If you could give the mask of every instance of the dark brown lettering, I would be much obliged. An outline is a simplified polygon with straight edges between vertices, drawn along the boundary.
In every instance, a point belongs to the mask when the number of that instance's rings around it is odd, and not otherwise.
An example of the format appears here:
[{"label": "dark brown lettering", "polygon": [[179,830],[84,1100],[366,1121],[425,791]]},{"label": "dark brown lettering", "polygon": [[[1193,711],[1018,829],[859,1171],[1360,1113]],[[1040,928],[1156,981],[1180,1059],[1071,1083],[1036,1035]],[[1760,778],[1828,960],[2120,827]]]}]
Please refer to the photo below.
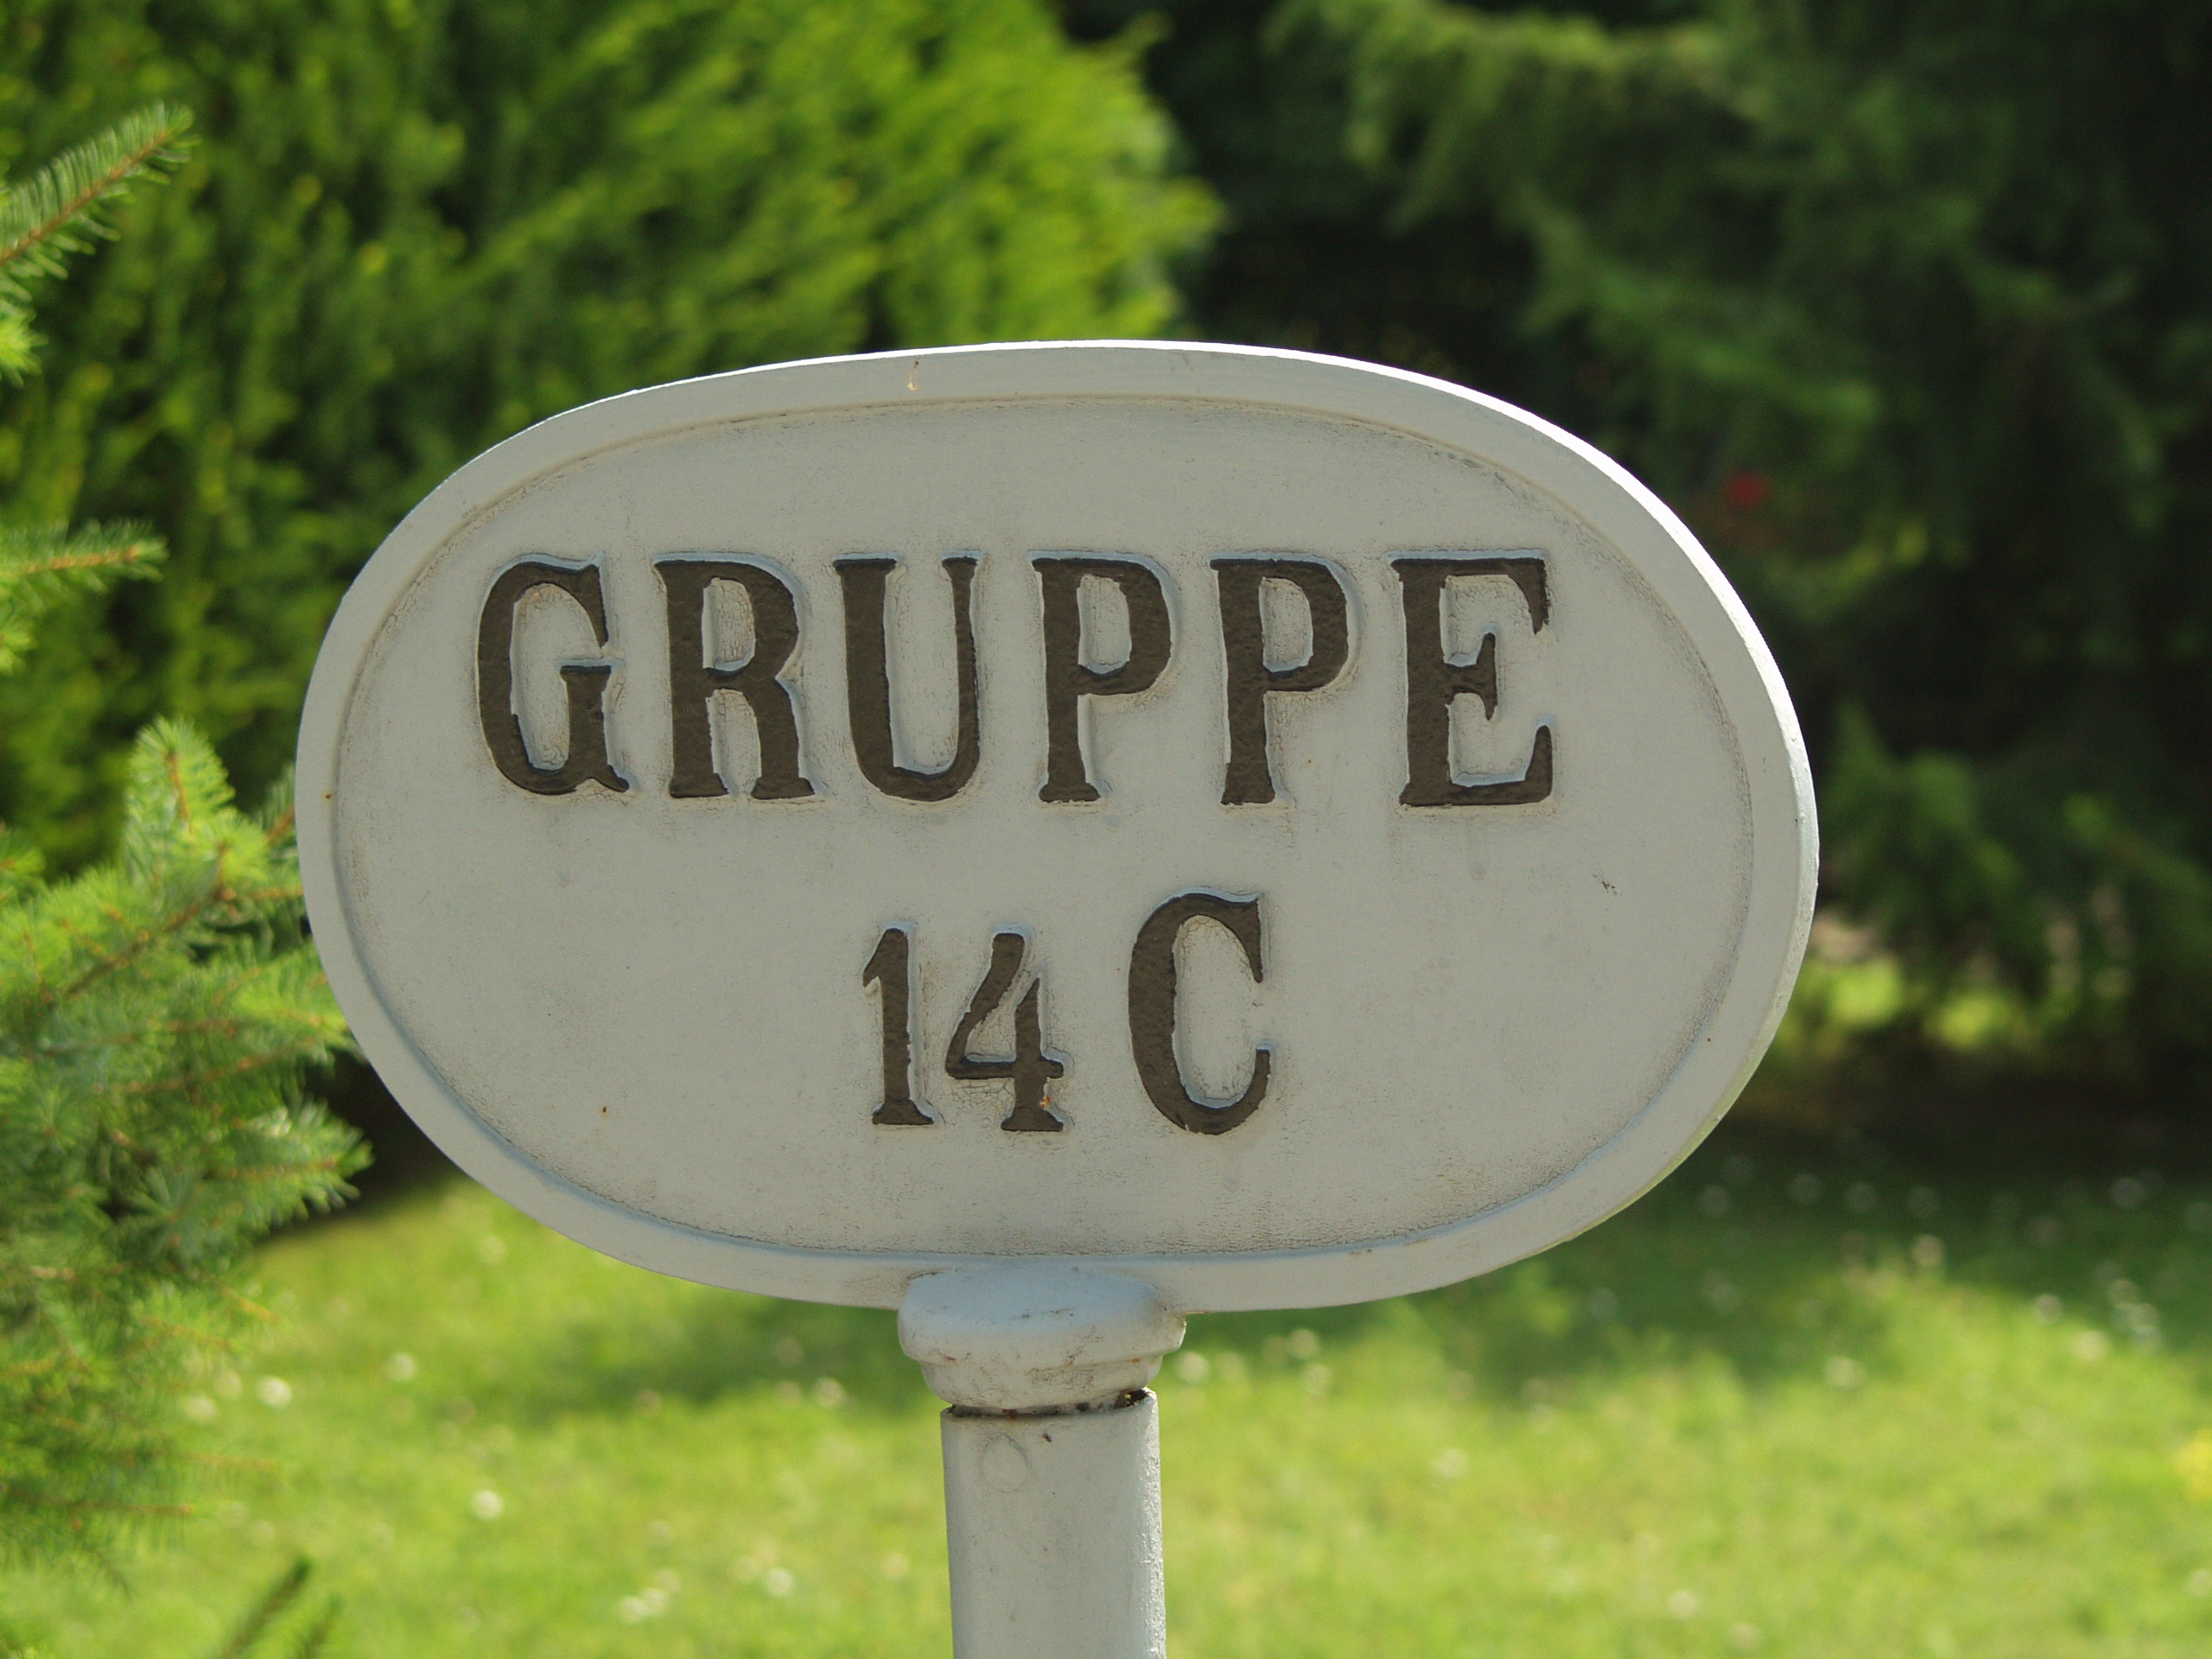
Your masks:
[{"label": "dark brown lettering", "polygon": [[1463,663],[1446,656],[1443,640],[1442,612],[1446,585],[1452,577],[1509,576],[1522,591],[1534,632],[1541,632],[1548,620],[1548,599],[1544,561],[1535,556],[1454,557],[1415,556],[1392,560],[1402,589],[1407,648],[1407,731],[1408,779],[1400,798],[1406,804],[1426,807],[1524,804],[1546,800],[1553,787],[1553,733],[1548,724],[1539,728],[1521,777],[1464,785],[1454,775],[1451,754],[1451,716],[1453,700],[1467,694],[1481,698],[1486,718],[1495,718],[1499,697],[1496,634],[1486,632],[1474,661]]},{"label": "dark brown lettering", "polygon": [[[1229,748],[1222,799],[1224,804],[1265,804],[1276,797],[1268,748],[1267,697],[1271,694],[1319,690],[1331,684],[1346,666],[1349,636],[1346,594],[1335,574],[1319,560],[1274,557],[1225,557],[1214,559],[1222,614]],[[1262,605],[1262,584],[1270,580],[1294,586],[1306,602],[1311,623],[1312,646],[1304,663],[1278,670],[1268,666]]]},{"label": "dark brown lettering", "polygon": [[874,983],[880,989],[881,1003],[882,1099],[870,1118],[875,1125],[926,1126],[936,1122],[919,1108],[912,1093],[911,935],[906,928],[894,926],[885,929],[862,973],[862,984]]},{"label": "dark brown lettering", "polygon": [[893,726],[885,614],[888,577],[899,562],[888,557],[852,557],[836,561],[844,603],[847,689],[850,726],[858,766],[869,782],[886,794],[908,800],[935,802],[951,798],[972,779],[980,759],[978,672],[973,625],[971,591],[977,561],[972,556],[952,556],[943,562],[953,589],[957,712],[956,750],[950,764],[936,772],[912,769],[897,764]]},{"label": "dark brown lettering", "polygon": [[1246,1122],[1264,1099],[1270,1077],[1272,1050],[1255,1048],[1249,1080],[1236,1101],[1218,1106],[1197,1099],[1185,1085],[1174,1047],[1178,988],[1175,947],[1184,928],[1194,920],[1208,919],[1224,926],[1242,947],[1255,983],[1265,981],[1258,897],[1235,899],[1211,892],[1191,892],[1173,897],[1155,909],[1141,927],[1131,956],[1128,984],[1128,1012],[1133,1053],[1141,1082],[1155,1108],[1172,1122],[1195,1133],[1222,1134]]},{"label": "dark brown lettering", "polygon": [[567,750],[558,766],[540,766],[531,759],[513,702],[512,647],[515,614],[526,594],[541,586],[559,588],[576,602],[589,620],[597,644],[604,648],[610,638],[599,571],[594,564],[572,565],[531,558],[510,566],[494,578],[480,617],[476,670],[480,726],[496,766],[512,783],[537,794],[569,794],[588,780],[620,793],[629,786],[612,766],[607,741],[605,698],[613,671],[612,664],[564,664],[559,671],[567,691]]},{"label": "dark brown lettering", "polygon": [[1047,1105],[1047,1083],[1065,1074],[1065,1064],[1044,1053],[1041,1033],[1041,977],[1033,980],[1014,1009],[1015,1053],[1010,1057],[982,1057],[969,1052],[974,1032],[1000,1007],[1022,967],[1027,943],[1020,932],[1002,930],[993,938],[990,963],[965,1013],[957,1022],[946,1052],[945,1069],[949,1076],[960,1080],[1010,1079],[1014,1086],[1014,1106],[1000,1128],[1013,1132],[1058,1132],[1065,1124]]},{"label": "dark brown lettering", "polygon": [[[1087,771],[1080,739],[1079,711],[1083,697],[1133,695],[1153,685],[1169,661],[1172,647],[1170,615],[1164,590],[1155,572],[1140,561],[1122,556],[1052,555],[1033,559],[1041,584],[1048,774],[1039,798],[1046,802],[1090,802],[1102,798]],[[1127,659],[1113,669],[1096,670],[1084,660],[1079,591],[1086,576],[1115,582],[1128,609],[1130,645]]]},{"label": "dark brown lettering", "polygon": [[[715,693],[732,690],[742,695],[754,720],[760,767],[751,796],[763,800],[806,798],[815,791],[800,772],[796,714],[791,691],[778,677],[797,647],[799,636],[795,595],[780,577],[762,564],[734,558],[667,558],[655,563],[666,594],[670,656],[672,769],[669,794],[675,798],[715,798],[728,793],[714,765],[710,711]],[[731,665],[709,662],[705,621],[707,592],[715,582],[733,582],[745,589],[751,610],[753,648],[745,663]]]}]

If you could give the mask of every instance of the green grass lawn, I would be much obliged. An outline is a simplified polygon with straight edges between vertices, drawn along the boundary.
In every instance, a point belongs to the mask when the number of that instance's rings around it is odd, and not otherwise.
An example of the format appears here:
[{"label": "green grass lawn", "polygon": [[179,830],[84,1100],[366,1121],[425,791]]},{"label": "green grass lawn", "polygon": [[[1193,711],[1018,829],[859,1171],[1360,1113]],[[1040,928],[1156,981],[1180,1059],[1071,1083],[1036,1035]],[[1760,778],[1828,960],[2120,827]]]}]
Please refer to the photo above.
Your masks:
[{"label": "green grass lawn", "polygon": [[[1717,1140],[1650,1198],[1582,1239],[1478,1283],[1358,1309],[1199,1319],[1161,1380],[1171,1641],[1179,1656],[2188,1656],[2212,1649],[2212,1190],[2136,1176],[1976,1185],[1823,1158],[1739,1134]],[[198,1519],[130,1565],[129,1593],[80,1574],[7,1580],[10,1606],[63,1658],[202,1659],[257,1590],[302,1552],[345,1608],[334,1654],[432,1659],[439,1656],[918,1656],[950,1650],[934,1405],[897,1347],[892,1316],[772,1302],[657,1279],[569,1244],[473,1186],[448,1183],[279,1240],[264,1253],[263,1291],[286,1316],[269,1343],[181,1404],[210,1454],[246,1460]]]}]

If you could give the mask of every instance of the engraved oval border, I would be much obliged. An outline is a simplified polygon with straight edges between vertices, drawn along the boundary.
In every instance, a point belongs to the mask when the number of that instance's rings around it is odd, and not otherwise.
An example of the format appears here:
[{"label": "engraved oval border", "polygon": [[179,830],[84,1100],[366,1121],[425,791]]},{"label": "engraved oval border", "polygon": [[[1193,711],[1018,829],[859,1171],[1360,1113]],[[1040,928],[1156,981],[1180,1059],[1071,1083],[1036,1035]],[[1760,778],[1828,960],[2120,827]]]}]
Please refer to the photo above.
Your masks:
[{"label": "engraved oval border", "polygon": [[807,359],[645,388],[560,413],[466,463],[415,507],[374,553],[346,595],[322,643],[306,699],[298,750],[298,839],[306,899],[326,971],[363,1051],[416,1122],[467,1173],[537,1219],[593,1249],[647,1268],[708,1284],[809,1300],[895,1308],[915,1275],[992,1257],[806,1250],[694,1230],[626,1210],[537,1168],[454,1096],[382,1005],[355,948],[337,877],[331,802],[346,704],[380,627],[448,539],[516,490],[599,453],[686,428],[760,417],[931,403],[1081,398],[1240,404],[1357,420],[1477,456],[1557,499],[1621,551],[1690,639],[1735,729],[1750,796],[1751,880],[1732,973],[1696,1043],[1630,1124],[1564,1175],[1514,1201],[1445,1227],[1357,1244],[1287,1251],[1078,1258],[1088,1267],[1141,1276],[1180,1312],[1318,1306],[1408,1294],[1491,1271],[1593,1227],[1655,1185],[1701,1141],[1746,1084],[1781,1020],[1809,935],[1818,841],[1810,772],[1801,733],[1777,666],[1739,598],[1684,524],[1652,493],[1600,451],[1532,415],[1480,393],[1404,370],[1266,347],[1092,340],[1010,344]]}]

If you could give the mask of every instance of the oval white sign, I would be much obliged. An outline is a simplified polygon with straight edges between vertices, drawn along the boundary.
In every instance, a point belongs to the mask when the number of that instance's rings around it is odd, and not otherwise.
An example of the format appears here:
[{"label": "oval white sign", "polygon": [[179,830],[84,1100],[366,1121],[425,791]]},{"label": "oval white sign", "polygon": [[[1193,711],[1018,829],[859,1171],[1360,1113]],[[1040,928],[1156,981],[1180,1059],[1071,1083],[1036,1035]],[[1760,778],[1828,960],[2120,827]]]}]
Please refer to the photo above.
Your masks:
[{"label": "oval white sign", "polygon": [[1230,347],[1116,344],[993,346],[780,365],[637,391],[548,420],[462,467],[392,533],[348,594],[318,661],[301,741],[301,842],[315,939],[365,1051],[405,1107],[462,1166],[529,1212],[591,1245],[664,1272],[773,1294],[893,1306],[914,1272],[975,1258],[1074,1257],[1141,1274],[1184,1309],[1319,1305],[1444,1283],[1536,1250],[1600,1220],[1662,1176],[1726,1108],[1768,1042],[1801,958],[1813,891],[1815,821],[1802,747],[1776,671],[1738,601],[1678,520],[1601,454],[1522,413],[1452,385],[1345,361]]}]

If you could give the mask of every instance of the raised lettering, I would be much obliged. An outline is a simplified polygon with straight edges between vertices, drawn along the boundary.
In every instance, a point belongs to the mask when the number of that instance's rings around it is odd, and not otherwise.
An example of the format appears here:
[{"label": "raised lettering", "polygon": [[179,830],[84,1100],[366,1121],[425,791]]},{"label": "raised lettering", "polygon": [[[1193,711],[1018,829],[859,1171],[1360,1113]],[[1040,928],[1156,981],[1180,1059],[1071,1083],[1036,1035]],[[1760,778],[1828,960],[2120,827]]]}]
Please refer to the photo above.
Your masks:
[{"label": "raised lettering", "polygon": [[1472,784],[1459,782],[1450,756],[1452,703],[1462,695],[1479,696],[1487,718],[1495,718],[1499,697],[1496,634],[1486,632],[1473,662],[1459,662],[1445,653],[1441,613],[1446,585],[1452,577],[1510,576],[1523,595],[1534,632],[1541,632],[1548,619],[1545,563],[1539,556],[1482,557],[1410,556],[1393,560],[1403,600],[1407,649],[1407,733],[1408,780],[1399,798],[1408,805],[1431,807],[1525,804],[1547,799],[1553,786],[1553,734],[1548,724],[1536,729],[1529,761],[1519,777]]},{"label": "raised lettering", "polygon": [[972,778],[980,759],[979,687],[971,592],[977,561],[973,556],[951,556],[942,562],[953,589],[957,714],[956,750],[950,765],[935,772],[907,768],[897,763],[891,703],[885,613],[888,578],[899,562],[888,557],[850,557],[836,562],[844,604],[848,704],[855,756],[863,775],[879,790],[897,798],[929,802],[944,801],[958,792]]},{"label": "raised lettering", "polygon": [[1012,1132],[1058,1132],[1065,1124],[1046,1104],[1047,1083],[1065,1074],[1065,1064],[1044,1054],[1041,1034],[1041,977],[1033,981],[1016,1007],[1014,1020],[1015,1053],[1010,1057],[982,1057],[969,1052],[974,1032],[1001,1006],[1023,964],[1027,942],[1020,932],[1002,930],[993,938],[990,963],[969,1006],[956,1027],[946,1052],[945,1071],[956,1079],[974,1081],[1010,1079],[1014,1086],[1014,1106],[1000,1128]]},{"label": "raised lettering", "polygon": [[[815,791],[800,772],[796,714],[791,691],[778,677],[797,647],[799,635],[795,595],[780,577],[764,565],[741,559],[678,557],[658,560],[655,567],[665,590],[670,656],[671,743],[674,760],[669,792],[675,798],[715,798],[728,792],[714,764],[710,710],[715,693],[733,690],[743,696],[754,721],[760,765],[751,796],[764,800],[806,798]],[[709,662],[705,622],[707,592],[717,582],[734,582],[746,591],[751,612],[753,647],[746,662],[732,665]]]},{"label": "raised lettering", "polygon": [[[1213,560],[1221,604],[1229,747],[1222,800],[1224,804],[1265,804],[1276,798],[1268,745],[1267,697],[1270,695],[1324,690],[1341,674],[1348,660],[1349,634],[1346,594],[1336,574],[1320,560],[1277,557],[1224,557]],[[1263,582],[1277,581],[1296,588],[1306,606],[1311,625],[1311,646],[1304,663],[1277,670],[1268,665],[1262,601]]]},{"label": "raised lettering", "polygon": [[1157,907],[1141,927],[1132,951],[1128,981],[1128,1014],[1133,1053],[1141,1084],[1158,1111],[1181,1128],[1202,1134],[1224,1134],[1247,1121],[1264,1099],[1270,1077],[1272,1051],[1264,1046],[1255,1050],[1249,1079],[1236,1100],[1218,1106],[1192,1096],[1184,1083],[1174,1046],[1178,991],[1175,949],[1183,929],[1195,920],[1212,920],[1225,928],[1243,948],[1255,983],[1265,981],[1258,897],[1238,899],[1202,891],[1179,894]]},{"label": "raised lettering", "polygon": [[511,782],[536,794],[569,794],[588,780],[620,793],[629,786],[612,766],[607,742],[605,698],[613,671],[612,664],[564,664],[559,671],[567,691],[567,750],[558,766],[540,766],[531,760],[513,702],[512,648],[515,615],[525,594],[540,587],[553,587],[569,594],[587,614],[597,644],[605,648],[610,638],[599,571],[594,564],[575,565],[531,558],[506,568],[493,582],[480,616],[476,664],[480,722],[495,766]]},{"label": "raised lettering", "polygon": [[936,1122],[918,1107],[912,1093],[911,935],[907,930],[896,926],[886,928],[862,972],[862,984],[874,983],[880,988],[881,1007],[882,1101],[872,1114],[871,1122],[881,1126],[927,1126]]},{"label": "raised lettering", "polygon": [[[1140,560],[1099,556],[1048,555],[1034,557],[1042,590],[1047,776],[1039,798],[1049,802],[1090,802],[1102,798],[1088,772],[1082,746],[1080,711],[1084,697],[1132,695],[1151,687],[1166,667],[1172,652],[1172,629],[1166,594],[1157,575]],[[1093,669],[1084,658],[1079,591],[1086,576],[1115,582],[1128,608],[1130,645],[1127,659],[1109,670]]]}]

